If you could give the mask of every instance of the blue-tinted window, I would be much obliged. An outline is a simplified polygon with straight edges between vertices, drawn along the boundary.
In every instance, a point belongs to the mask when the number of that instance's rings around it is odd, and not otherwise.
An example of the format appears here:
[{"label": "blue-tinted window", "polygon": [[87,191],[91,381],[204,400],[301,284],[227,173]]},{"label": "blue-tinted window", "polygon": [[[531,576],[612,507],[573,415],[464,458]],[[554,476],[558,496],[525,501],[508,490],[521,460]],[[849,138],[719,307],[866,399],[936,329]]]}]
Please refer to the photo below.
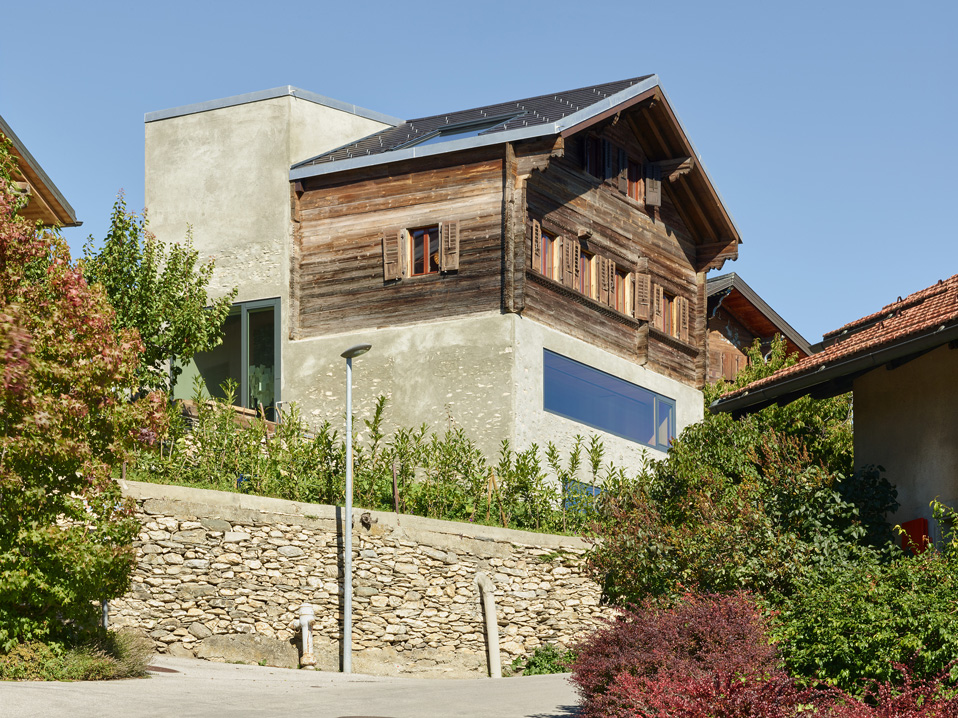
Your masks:
[{"label": "blue-tinted window", "polygon": [[588,512],[593,507],[595,500],[601,493],[601,488],[594,485],[570,479],[563,482],[564,505],[564,509]]},{"label": "blue-tinted window", "polygon": [[671,399],[548,350],[544,350],[544,410],[612,434],[661,450],[667,450],[675,433],[675,402]]}]

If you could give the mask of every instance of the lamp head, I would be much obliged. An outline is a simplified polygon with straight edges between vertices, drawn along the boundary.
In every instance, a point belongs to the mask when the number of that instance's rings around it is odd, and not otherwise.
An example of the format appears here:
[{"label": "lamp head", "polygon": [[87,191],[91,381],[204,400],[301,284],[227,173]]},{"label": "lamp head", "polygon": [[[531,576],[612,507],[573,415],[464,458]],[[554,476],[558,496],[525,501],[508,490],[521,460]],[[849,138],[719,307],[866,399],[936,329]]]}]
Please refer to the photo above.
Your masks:
[{"label": "lamp head", "polygon": [[352,359],[368,352],[371,348],[371,344],[358,344],[348,349],[341,354],[341,357],[348,359]]}]

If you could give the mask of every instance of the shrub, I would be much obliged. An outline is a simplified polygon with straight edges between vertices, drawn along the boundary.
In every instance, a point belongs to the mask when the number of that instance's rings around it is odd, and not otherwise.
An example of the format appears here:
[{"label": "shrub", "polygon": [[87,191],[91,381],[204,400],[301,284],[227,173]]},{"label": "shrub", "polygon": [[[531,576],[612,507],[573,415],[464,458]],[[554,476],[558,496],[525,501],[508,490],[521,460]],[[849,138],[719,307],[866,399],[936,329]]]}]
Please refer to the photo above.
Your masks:
[{"label": "shrub", "polygon": [[616,681],[626,681],[630,686],[647,685],[628,681],[623,675],[652,680],[665,675],[684,676],[695,679],[714,674],[749,676],[773,672],[777,666],[776,652],[766,639],[765,624],[761,614],[749,598],[743,594],[727,595],[685,595],[672,607],[658,607],[648,602],[641,608],[625,610],[604,628],[597,631],[578,646],[572,678],[584,700],[586,718],[604,716],[608,701],[602,698]]},{"label": "shrub", "polygon": [[144,636],[129,631],[113,632],[100,631],[86,637],[85,642],[72,646],[56,643],[33,641],[17,644],[8,653],[0,655],[0,680],[41,680],[60,681],[117,679],[143,676],[154,649],[151,641]]},{"label": "shrub", "polygon": [[822,681],[854,693],[861,693],[869,682],[892,683],[900,676],[896,665],[911,662],[911,675],[923,681],[941,672],[958,654],[958,558],[951,552],[928,551],[916,556],[901,555],[889,563],[863,559],[856,564],[823,568],[804,579],[795,593],[780,603],[771,624],[773,638],[778,642],[784,663],[791,674],[806,681]]},{"label": "shrub", "polygon": [[514,659],[510,667],[514,671],[523,675],[538,675],[562,673],[569,672],[576,657],[575,652],[553,644],[546,644],[536,648],[531,655]]},{"label": "shrub", "polygon": [[[460,427],[451,426],[443,432],[430,432],[426,426],[398,429],[389,437],[382,430],[387,399],[380,397],[372,416],[364,420],[362,438],[354,437],[354,502],[356,506],[450,520],[468,521],[536,531],[577,532],[593,517],[592,483],[575,484],[590,489],[570,500],[572,482],[567,479],[578,465],[583,438],[577,439],[565,468],[555,447],[547,444],[545,468],[537,445],[518,452],[504,441],[495,465],[487,460]],[[342,505],[345,492],[345,440],[326,420],[314,430],[303,420],[295,406],[284,412],[282,423],[270,426],[262,417],[238,421],[231,405],[233,388],[227,387],[226,400],[208,400],[196,391],[197,416],[190,427],[178,419],[171,422],[167,433],[155,447],[142,447],[128,471],[128,478],[229,491],[239,491],[305,502]],[[593,483],[602,479],[602,445],[594,436],[588,447]],[[609,466],[603,471],[606,479],[615,473]],[[556,472],[556,481],[548,476],[548,468]]]}]

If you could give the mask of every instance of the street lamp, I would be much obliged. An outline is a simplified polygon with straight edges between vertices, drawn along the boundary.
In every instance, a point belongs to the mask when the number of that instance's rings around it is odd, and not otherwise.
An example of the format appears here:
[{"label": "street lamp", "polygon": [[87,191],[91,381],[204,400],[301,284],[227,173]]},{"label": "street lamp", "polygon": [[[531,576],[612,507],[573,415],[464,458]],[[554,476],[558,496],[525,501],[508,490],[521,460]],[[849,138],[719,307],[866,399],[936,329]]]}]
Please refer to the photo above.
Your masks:
[{"label": "street lamp", "polygon": [[352,426],[352,359],[369,352],[371,344],[360,344],[349,348],[340,355],[346,359],[347,398],[346,415],[346,486],[344,528],[344,610],[343,633],[343,673],[351,673],[352,599],[352,505],[353,497]]}]

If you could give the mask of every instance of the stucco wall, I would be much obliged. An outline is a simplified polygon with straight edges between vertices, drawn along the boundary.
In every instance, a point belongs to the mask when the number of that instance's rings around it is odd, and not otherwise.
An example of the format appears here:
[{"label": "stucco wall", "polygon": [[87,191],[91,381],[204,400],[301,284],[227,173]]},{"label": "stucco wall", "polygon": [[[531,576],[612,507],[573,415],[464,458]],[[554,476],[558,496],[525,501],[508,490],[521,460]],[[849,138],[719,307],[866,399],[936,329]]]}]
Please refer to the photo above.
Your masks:
[{"label": "stucco wall", "polygon": [[879,367],[854,381],[854,448],[856,465],[882,465],[886,470],[886,476],[898,489],[899,512],[888,518],[893,524],[921,517],[928,518],[933,540],[941,538],[928,505],[935,498],[954,506],[958,505],[958,378],[958,353],[944,346],[893,370]]},{"label": "stucco wall", "polygon": [[700,391],[584,342],[517,315],[496,313],[289,342],[285,354],[289,359],[284,366],[284,397],[294,397],[307,418],[319,419],[342,415],[345,404],[345,365],[340,353],[353,344],[370,343],[374,349],[354,361],[353,398],[356,416],[368,416],[379,394],[388,396],[387,426],[416,427],[424,422],[437,431],[451,425],[461,426],[490,461],[495,459],[503,439],[508,439],[514,449],[523,450],[535,442],[542,449],[550,440],[566,452],[576,436],[597,433],[606,448],[606,460],[635,471],[648,456],[659,458],[664,453],[543,411],[543,352],[546,348],[676,400],[677,430],[703,418],[703,401]]},{"label": "stucco wall", "polygon": [[[224,661],[265,662],[271,665],[295,667],[300,651],[296,624],[302,602],[315,607],[314,647],[319,669],[339,670],[341,650],[342,523],[340,509],[222,492],[124,482],[124,492],[136,499],[143,526],[137,543],[138,563],[130,593],[111,603],[111,625],[141,628],[151,636],[159,652]],[[356,672],[387,674],[411,673],[440,677],[479,677],[487,674],[484,626],[476,575],[483,571],[494,583],[503,664],[548,642],[569,646],[596,627],[608,610],[599,606],[600,588],[584,575],[581,565],[586,546],[580,539],[371,512],[365,525],[362,510],[354,511],[353,569],[354,573],[353,667]]]}]

